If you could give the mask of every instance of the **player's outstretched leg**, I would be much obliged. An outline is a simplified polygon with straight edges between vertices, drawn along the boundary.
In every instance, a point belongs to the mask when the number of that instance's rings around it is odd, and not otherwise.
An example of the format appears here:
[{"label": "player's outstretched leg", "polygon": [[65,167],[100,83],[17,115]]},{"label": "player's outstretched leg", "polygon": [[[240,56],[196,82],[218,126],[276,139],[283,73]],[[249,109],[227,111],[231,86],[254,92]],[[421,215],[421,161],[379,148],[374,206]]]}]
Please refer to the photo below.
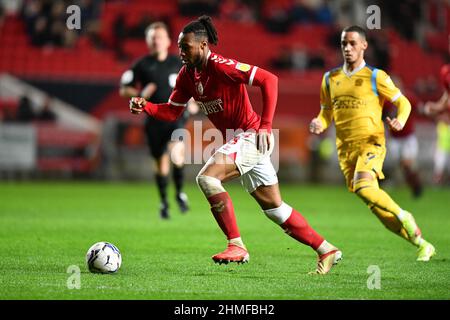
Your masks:
[{"label": "player's outstretched leg", "polygon": [[372,204],[368,204],[369,209],[370,209],[383,224],[387,229],[408,241],[410,241],[408,234],[401,223],[395,215],[380,208]]},{"label": "player's outstretched leg", "polygon": [[312,273],[321,274],[325,274],[329,272],[333,265],[337,264],[342,258],[342,252],[333,245],[329,243],[312,228],[301,214],[290,206],[282,201],[278,184],[267,186],[260,186],[251,194],[258,202],[266,216],[281,227],[287,234],[296,240],[310,247],[317,252],[318,256],[317,269]]},{"label": "player's outstretched leg", "polygon": [[301,214],[290,206],[283,202],[280,207],[263,210],[267,217],[276,223],[290,236],[296,240],[310,247],[318,253],[318,261],[316,270],[312,273],[325,274],[331,270],[332,266],[337,264],[342,258],[342,252],[333,245],[329,243],[312,228]]},{"label": "player's outstretched leg", "polygon": [[387,211],[395,216],[401,224],[407,235],[409,242],[418,247],[418,254],[417,261],[428,261],[436,254],[436,250],[430,243],[423,239],[421,231],[416,222],[412,214],[400,208],[385,191],[379,188],[377,180],[373,178],[370,174],[362,175],[360,174],[354,185],[354,191],[365,203],[371,207],[375,206],[383,211]]},{"label": "player's outstretched leg", "polygon": [[211,207],[211,211],[218,224],[227,238],[228,242],[227,248],[222,252],[216,254],[211,258],[218,264],[231,262],[244,263],[249,261],[249,254],[241,238],[237,224],[233,205],[230,196],[223,187],[221,181],[218,179],[210,176],[202,175],[197,175],[197,183],[205,195]]}]

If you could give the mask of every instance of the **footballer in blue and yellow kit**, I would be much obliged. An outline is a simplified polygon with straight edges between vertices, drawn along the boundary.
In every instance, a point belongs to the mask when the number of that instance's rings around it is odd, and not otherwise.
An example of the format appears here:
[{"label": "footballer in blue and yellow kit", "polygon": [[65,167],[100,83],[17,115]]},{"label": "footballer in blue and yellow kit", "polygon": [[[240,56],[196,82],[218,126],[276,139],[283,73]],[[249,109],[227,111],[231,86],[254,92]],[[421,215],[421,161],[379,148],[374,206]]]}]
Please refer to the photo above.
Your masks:
[{"label": "footballer in blue and yellow kit", "polygon": [[378,186],[378,180],[384,179],[382,168],[386,153],[385,143],[384,126],[382,119],[382,111],[384,103],[387,99],[398,108],[397,116],[393,119],[387,118],[387,123],[392,131],[399,131],[403,129],[411,110],[411,106],[408,100],[395,85],[387,73],[382,70],[368,66],[364,60],[364,52],[368,47],[365,30],[357,26],[352,26],[344,29],[341,35],[341,48],[344,59],[343,66],[329,71],[324,74],[321,85],[320,98],[321,109],[319,115],[311,121],[310,131],[315,134],[320,134],[334,122],[336,130],[336,143],[340,167],[346,180],[347,187],[364,201],[370,209],[388,229],[418,247],[417,261],[429,261],[436,253],[435,248],[423,238],[421,232],[412,214],[402,208],[384,191]]}]

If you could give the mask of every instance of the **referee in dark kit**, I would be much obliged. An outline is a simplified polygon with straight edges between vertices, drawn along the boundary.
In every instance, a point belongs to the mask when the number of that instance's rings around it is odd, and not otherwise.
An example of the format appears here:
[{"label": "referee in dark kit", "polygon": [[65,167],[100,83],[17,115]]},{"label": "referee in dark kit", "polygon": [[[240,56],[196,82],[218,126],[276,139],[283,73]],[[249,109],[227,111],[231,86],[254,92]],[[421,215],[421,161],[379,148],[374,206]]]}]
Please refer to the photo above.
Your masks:
[{"label": "referee in dark kit", "polygon": [[[121,78],[120,95],[127,98],[140,96],[153,103],[162,103],[167,102],[174,86],[178,73],[182,66],[180,58],[168,53],[171,42],[167,25],[162,22],[154,22],[145,30],[146,41],[151,53],[141,58],[133,64],[131,68],[124,73]],[[145,128],[148,144],[151,154],[155,161],[154,172],[160,196],[160,217],[167,220],[170,216],[167,198],[167,187],[169,180],[170,164],[174,163],[172,173],[176,191],[176,199],[182,213],[188,212],[189,208],[187,195],[183,191],[184,176],[183,172],[185,147],[183,141],[171,141],[172,132],[177,129],[185,127],[189,114],[186,107],[185,113],[176,122],[165,122],[146,116]]]}]

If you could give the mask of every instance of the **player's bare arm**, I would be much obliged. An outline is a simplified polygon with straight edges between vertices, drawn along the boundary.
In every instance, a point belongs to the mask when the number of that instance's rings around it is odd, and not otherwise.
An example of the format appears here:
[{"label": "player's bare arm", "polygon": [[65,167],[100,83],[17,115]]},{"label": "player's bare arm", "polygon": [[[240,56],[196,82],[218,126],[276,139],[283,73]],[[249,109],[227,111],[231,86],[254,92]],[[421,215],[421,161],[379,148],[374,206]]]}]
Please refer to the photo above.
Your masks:
[{"label": "player's bare arm", "polygon": [[119,94],[123,97],[130,98],[138,96],[142,97],[146,99],[150,99],[155,92],[156,92],[157,88],[156,84],[152,83],[149,83],[139,92],[138,88],[134,86],[121,86],[119,92]]},{"label": "player's bare arm", "polygon": [[157,88],[156,84],[152,83],[149,83],[143,88],[140,94],[140,96],[146,99],[150,99],[150,97],[152,97],[155,92],[156,92]]},{"label": "player's bare arm", "polygon": [[121,86],[119,90],[120,97],[121,96],[126,98],[130,98],[135,96],[139,96],[139,90],[136,88],[132,86]]}]

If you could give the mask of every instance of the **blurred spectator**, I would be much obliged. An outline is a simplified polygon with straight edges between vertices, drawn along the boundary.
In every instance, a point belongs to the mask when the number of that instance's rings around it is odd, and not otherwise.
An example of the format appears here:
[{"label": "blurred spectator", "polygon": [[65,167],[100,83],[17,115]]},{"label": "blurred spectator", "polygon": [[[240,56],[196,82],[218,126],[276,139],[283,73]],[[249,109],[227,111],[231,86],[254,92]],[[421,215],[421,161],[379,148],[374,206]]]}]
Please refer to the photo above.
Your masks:
[{"label": "blurred spectator", "polygon": [[324,69],[326,64],[325,59],[325,54],[321,51],[317,52],[314,52],[309,55],[307,68],[311,70],[314,69]]},{"label": "blurred spectator", "polygon": [[289,70],[293,68],[292,57],[290,48],[286,46],[282,46],[284,47],[281,47],[280,52],[278,56],[272,60],[272,66],[277,69],[284,70]]},{"label": "blurred spectator", "polygon": [[113,32],[115,40],[125,39],[128,35],[127,27],[126,26],[125,13],[121,12],[122,13],[117,14],[113,23]]},{"label": "blurred spectator", "polygon": [[[27,28],[27,30],[31,38],[31,43],[36,46],[54,45],[59,46],[64,44],[63,35],[65,28],[65,7],[63,2],[58,2],[52,3],[51,1],[41,0],[29,0],[24,2],[23,15]],[[62,26],[61,23],[61,19],[63,19]]]},{"label": "blurred spectator", "polygon": [[313,16],[314,14],[307,5],[306,6],[303,0],[295,0],[292,7],[291,12],[291,16],[294,22],[297,23],[310,23],[314,20]]},{"label": "blurred spectator", "polygon": [[[75,3],[80,6],[82,16],[84,21],[88,23],[98,23],[101,13],[101,7],[102,1],[98,0],[79,0]],[[66,2],[66,6],[70,5],[71,4]]]},{"label": "blurred spectator", "polygon": [[305,70],[309,67],[308,66],[309,57],[307,49],[300,45],[295,45],[291,50],[291,52],[292,66],[294,70]]},{"label": "blurred spectator", "polygon": [[[124,61],[128,61],[129,57],[126,53],[124,49],[124,41],[129,38],[141,39],[143,35],[145,35],[147,27],[151,24],[156,21],[154,17],[147,13],[143,13],[136,24],[128,27],[126,24],[126,17],[124,13],[119,13],[116,17],[113,23],[113,33],[114,37],[112,47],[115,52],[117,59]],[[170,24],[163,20],[160,21],[164,21],[168,25]]]},{"label": "blurred spectator", "polygon": [[180,14],[187,16],[197,16],[205,14],[208,15],[215,15],[218,13],[219,5],[219,0],[178,0],[178,5]]},{"label": "blurred spectator", "polygon": [[66,10],[66,4],[62,1],[55,1],[57,2],[51,3],[50,12],[47,18],[47,24],[49,29],[50,37],[50,43],[56,46],[70,46],[72,45],[66,42],[66,31],[68,31],[66,24],[66,17],[67,19]]},{"label": "blurred spectator", "polygon": [[293,22],[290,11],[292,7],[292,1],[288,0],[270,1],[266,0],[263,5],[261,14],[264,23],[267,29],[268,30],[275,33],[284,33],[289,32]]},{"label": "blurred spectator", "polygon": [[22,9],[22,13],[21,14],[26,26],[27,33],[31,36],[32,36],[35,27],[35,23],[43,9],[43,2],[41,1],[31,0],[27,0],[24,4]]},{"label": "blurred spectator", "polygon": [[[25,0],[23,4],[22,15],[26,25],[26,30],[30,37],[32,44],[36,46],[54,46],[73,47],[78,39],[79,32],[86,34],[95,46],[101,47],[101,43],[99,34],[100,28],[99,20],[100,16],[101,0],[88,0],[68,1],[63,0],[59,1],[45,0]],[[66,25],[66,21],[68,17],[66,10],[68,6],[74,4],[80,6],[81,20],[81,30],[69,30]]]},{"label": "blurred spectator", "polygon": [[224,0],[226,1],[221,1],[219,10],[220,12],[220,18],[235,21],[246,23],[254,23],[257,19],[257,8],[250,3],[246,1],[242,0]]},{"label": "blurred spectator", "polygon": [[0,30],[2,27],[4,22],[5,14],[5,10],[1,2],[0,4]]},{"label": "blurred spectator", "polygon": [[50,106],[51,104],[51,99],[48,97],[46,97],[43,104],[42,109],[38,115],[37,116],[37,120],[42,121],[48,122],[52,122],[56,120],[58,118],[57,117],[54,111],[52,110]]},{"label": "blurred spectator", "polygon": [[290,9],[292,20],[296,23],[308,23],[329,24],[333,24],[333,19],[331,11],[327,1],[323,0],[294,0],[291,10]]},{"label": "blurred spectator", "polygon": [[120,60],[124,61],[128,59],[128,58],[124,50],[124,41],[125,39],[128,35],[128,33],[125,22],[125,14],[123,13],[119,13],[116,17],[113,23],[113,34],[114,36],[112,46],[114,49],[117,58]]},{"label": "blurred spectator", "polygon": [[381,12],[386,13],[395,29],[405,38],[408,40],[415,41],[417,34],[417,29],[420,25],[421,19],[422,5],[420,0],[408,0],[396,1],[380,0],[379,3],[381,7]]},{"label": "blurred spectator", "polygon": [[[147,27],[151,24],[156,21],[156,19],[147,13],[143,13],[143,14],[140,18],[137,24],[133,26],[126,30],[127,37],[142,39],[143,35],[145,35]],[[159,19],[163,22],[164,20]],[[165,21],[167,24],[169,23]]]},{"label": "blurred spectator", "polygon": [[370,32],[369,31],[368,40],[369,45],[367,51],[366,49],[367,61],[372,65],[376,65],[380,69],[387,71],[391,70],[390,69],[390,55],[389,42],[385,40],[387,39],[387,34],[381,30],[374,30]]},{"label": "blurred spectator", "polygon": [[[154,17],[146,12],[142,14],[137,23],[127,28],[125,13],[119,13],[116,17],[113,23],[113,28],[115,40],[115,43],[127,38],[134,38],[141,39],[149,25],[156,21]],[[164,21],[160,19],[158,20]],[[169,23],[165,21],[167,24]]]},{"label": "blurred spectator", "polygon": [[328,1],[324,0],[286,0],[270,1],[266,0],[262,8],[262,17],[268,30],[273,32],[280,33],[288,32],[293,24],[309,24],[313,23],[320,24],[326,24],[331,25],[333,22],[333,16]]},{"label": "blurred spectator", "polygon": [[330,0],[319,0],[321,1],[317,1],[317,5],[315,8],[315,22],[321,24],[325,24],[329,25],[333,24],[334,20],[334,18],[329,4]]},{"label": "blurred spectator", "polygon": [[343,26],[339,24],[336,24],[331,28],[326,39],[326,43],[328,47],[333,48],[340,48],[341,44],[341,36],[342,30],[347,26]]},{"label": "blurred spectator", "polygon": [[327,1],[327,6],[333,14],[333,19],[335,24],[338,25],[340,30],[349,25],[356,25],[365,26],[367,17],[366,10],[368,6],[367,1],[341,0],[338,1]]},{"label": "blurred spectator", "polygon": [[34,23],[33,24],[31,34],[31,43],[36,46],[42,46],[50,42],[50,35],[48,31],[47,32],[48,26],[47,19],[44,17],[37,17]]},{"label": "blurred spectator", "polygon": [[302,71],[310,69],[323,69],[325,66],[325,60],[321,52],[310,52],[302,46],[296,45],[298,46],[291,47],[285,46],[281,47],[279,56],[272,60],[272,67],[282,70],[287,70]]},{"label": "blurred spectator", "polygon": [[24,122],[24,123],[33,121],[36,117],[33,110],[30,99],[26,96],[22,96],[20,99],[15,118],[17,122]]},{"label": "blurred spectator", "polygon": [[101,0],[78,0],[77,4],[80,6],[82,19],[82,25],[81,32],[88,36],[94,46],[98,48],[102,48],[103,46],[100,35],[100,26],[101,4]]}]

